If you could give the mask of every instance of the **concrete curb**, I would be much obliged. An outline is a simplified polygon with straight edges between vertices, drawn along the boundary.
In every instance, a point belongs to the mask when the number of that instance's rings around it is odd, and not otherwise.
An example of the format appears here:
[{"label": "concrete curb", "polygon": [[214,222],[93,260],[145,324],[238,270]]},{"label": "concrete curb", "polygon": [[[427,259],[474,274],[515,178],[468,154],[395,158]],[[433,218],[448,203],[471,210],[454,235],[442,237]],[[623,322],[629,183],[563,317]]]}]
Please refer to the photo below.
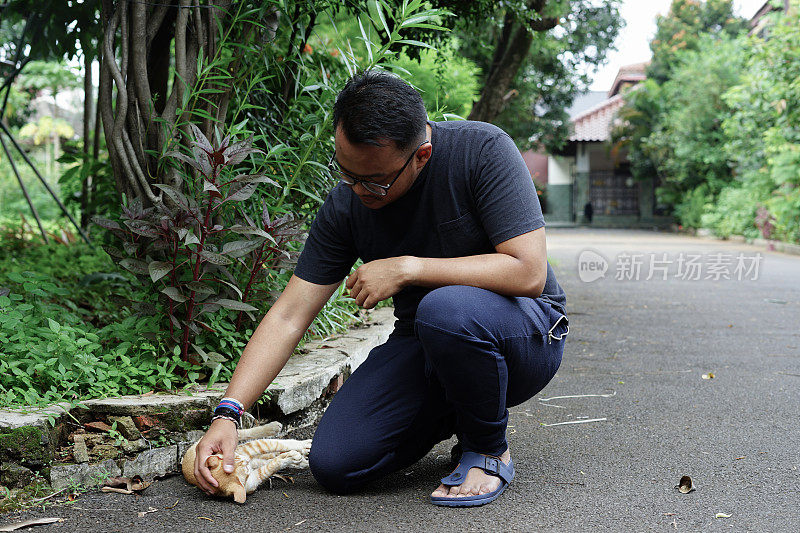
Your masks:
[{"label": "concrete curb", "polygon": [[[181,458],[187,447],[203,435],[214,407],[225,391],[227,384],[216,384],[213,389],[201,389],[184,394],[161,394],[129,396],[86,401],[72,410],[67,404],[55,405],[45,409],[0,411],[0,485],[23,486],[33,478],[36,471],[48,480],[55,491],[75,483],[91,486],[100,485],[107,477],[140,475],[145,480],[178,472]],[[368,313],[365,326],[350,329],[347,333],[305,345],[301,352],[292,356],[282,371],[268,388],[269,401],[256,407],[255,418],[264,421],[278,420],[284,424],[284,432],[314,424],[323,411],[327,400],[366,358],[370,350],[386,340],[394,327],[393,308],[384,308]],[[57,464],[57,446],[70,431],[68,425],[77,426],[67,419],[74,419],[82,424],[90,420],[104,422],[118,421],[131,449],[147,448],[136,455],[131,453],[89,462],[83,439],[73,445],[73,457],[83,458],[83,462]],[[158,428],[161,442],[167,434],[169,446],[153,446],[152,441],[142,437],[152,428]]]},{"label": "concrete curb", "polygon": [[773,251],[780,252],[792,255],[800,255],[800,245],[781,241],[771,240],[760,238],[748,239],[744,236],[740,235],[732,235],[727,238],[723,238],[715,236],[712,231],[705,228],[697,229],[696,237],[705,239],[719,241],[727,241],[747,244],[761,248],[767,251]]}]

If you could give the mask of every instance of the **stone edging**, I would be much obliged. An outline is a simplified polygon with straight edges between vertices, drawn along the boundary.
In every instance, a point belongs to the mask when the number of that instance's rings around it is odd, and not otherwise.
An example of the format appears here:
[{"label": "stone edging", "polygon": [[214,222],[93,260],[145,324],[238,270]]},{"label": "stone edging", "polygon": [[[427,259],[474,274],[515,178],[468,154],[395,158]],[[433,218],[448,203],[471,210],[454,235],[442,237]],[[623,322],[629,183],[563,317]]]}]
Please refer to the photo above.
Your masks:
[{"label": "stone edging", "polygon": [[719,241],[726,241],[742,243],[762,248],[767,251],[775,251],[793,255],[800,255],[800,245],[781,241],[771,240],[760,238],[748,239],[741,235],[732,235],[727,238],[722,238],[715,236],[711,230],[703,228],[697,230],[696,236],[700,238]]},{"label": "stone edging", "polygon": [[[223,395],[227,384],[217,384],[213,389],[181,394],[118,397],[83,402],[83,406],[70,410],[66,403],[27,412],[0,410],[0,484],[21,486],[37,472],[49,479],[54,490],[59,490],[74,482],[86,485],[98,485],[108,476],[140,477],[147,479],[178,472],[180,460],[186,448],[203,435],[214,406]],[[301,352],[292,356],[282,371],[267,390],[271,400],[257,408],[257,417],[265,421],[277,420],[284,423],[284,432],[314,423],[321,413],[321,405],[366,358],[371,349],[385,341],[393,329],[394,319],[391,308],[383,308],[369,313],[366,326],[351,329],[345,334],[306,344]],[[73,444],[75,463],[56,464],[56,449],[61,437],[69,433],[67,421],[73,417],[83,423],[90,420],[118,421],[121,433],[129,440],[127,452],[147,448],[134,456],[116,457],[90,463],[83,438]],[[143,437],[152,425],[169,432],[173,445],[152,448],[152,443]],[[48,416],[55,417],[55,426],[49,425]]]}]

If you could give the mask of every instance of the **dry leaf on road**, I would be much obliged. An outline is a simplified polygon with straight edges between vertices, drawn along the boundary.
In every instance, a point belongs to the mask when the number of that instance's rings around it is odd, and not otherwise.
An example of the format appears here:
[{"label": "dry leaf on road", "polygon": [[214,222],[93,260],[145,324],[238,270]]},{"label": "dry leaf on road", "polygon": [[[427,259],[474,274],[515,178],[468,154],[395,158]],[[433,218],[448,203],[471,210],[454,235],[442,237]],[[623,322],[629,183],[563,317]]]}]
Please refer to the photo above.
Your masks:
[{"label": "dry leaf on road", "polygon": [[8,532],[17,530],[23,528],[38,525],[44,525],[59,522],[61,522],[65,519],[57,517],[52,517],[46,518],[33,519],[15,523],[10,524],[0,527],[0,532]]},{"label": "dry leaf on road", "polygon": [[107,479],[104,484],[101,490],[103,492],[112,492],[124,494],[132,494],[135,492],[140,492],[144,490],[152,484],[152,482],[144,482],[141,477],[137,475],[132,478],[126,477],[116,477]]},{"label": "dry leaf on road", "polygon": [[686,494],[691,492],[695,490],[691,476],[685,475],[680,478],[679,485],[675,486],[680,492]]}]

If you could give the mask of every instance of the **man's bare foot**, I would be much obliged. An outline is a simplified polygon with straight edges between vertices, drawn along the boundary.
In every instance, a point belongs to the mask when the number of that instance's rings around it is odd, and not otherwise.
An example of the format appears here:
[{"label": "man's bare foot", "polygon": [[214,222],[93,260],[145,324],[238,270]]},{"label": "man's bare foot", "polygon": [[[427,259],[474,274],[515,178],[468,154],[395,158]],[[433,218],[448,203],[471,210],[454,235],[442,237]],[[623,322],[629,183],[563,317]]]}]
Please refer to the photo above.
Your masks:
[{"label": "man's bare foot", "polygon": [[[449,487],[442,484],[430,495],[434,497],[461,497],[485,494],[492,492],[498,488],[502,482],[498,476],[487,474],[480,468],[472,467],[469,471],[464,482],[460,485],[452,486]],[[509,448],[499,457],[507,466],[511,460]]]}]

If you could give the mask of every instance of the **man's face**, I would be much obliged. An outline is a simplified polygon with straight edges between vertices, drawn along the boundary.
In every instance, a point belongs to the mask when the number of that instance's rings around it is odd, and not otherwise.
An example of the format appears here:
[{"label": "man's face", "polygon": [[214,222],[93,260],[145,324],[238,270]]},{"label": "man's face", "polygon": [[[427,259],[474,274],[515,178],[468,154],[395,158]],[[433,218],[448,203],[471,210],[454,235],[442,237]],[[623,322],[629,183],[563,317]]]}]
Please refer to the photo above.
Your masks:
[{"label": "man's face", "polygon": [[378,146],[350,143],[341,128],[337,128],[335,135],[335,156],[339,166],[346,173],[359,179],[382,185],[388,185],[397,177],[385,196],[372,193],[359,183],[350,186],[363,205],[371,209],[379,209],[403,196],[409,189],[431,155],[431,146],[429,142],[419,148],[398,177],[398,173],[411,155],[413,148],[401,152],[392,141],[384,146]]}]

